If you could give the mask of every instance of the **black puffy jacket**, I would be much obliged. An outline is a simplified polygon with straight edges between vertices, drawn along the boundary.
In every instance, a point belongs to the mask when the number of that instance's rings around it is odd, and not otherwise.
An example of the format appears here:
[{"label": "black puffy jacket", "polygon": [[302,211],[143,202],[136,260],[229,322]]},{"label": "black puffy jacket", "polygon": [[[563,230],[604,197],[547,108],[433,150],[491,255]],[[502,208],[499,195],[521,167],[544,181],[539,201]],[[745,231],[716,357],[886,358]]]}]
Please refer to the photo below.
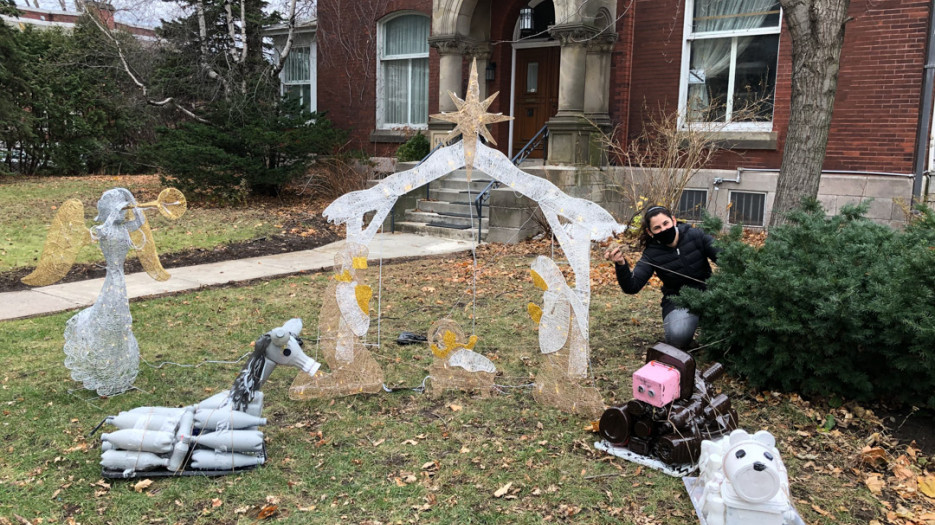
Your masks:
[{"label": "black puffy jacket", "polygon": [[632,272],[627,264],[615,266],[618,283],[624,292],[631,295],[639,292],[656,271],[663,284],[662,289],[663,297],[662,301],[663,317],[677,307],[668,298],[678,294],[683,285],[705,290],[705,282],[712,272],[708,259],[716,262],[718,249],[713,246],[714,238],[687,224],[677,224],[679,239],[676,247],[670,247],[650,241]]}]

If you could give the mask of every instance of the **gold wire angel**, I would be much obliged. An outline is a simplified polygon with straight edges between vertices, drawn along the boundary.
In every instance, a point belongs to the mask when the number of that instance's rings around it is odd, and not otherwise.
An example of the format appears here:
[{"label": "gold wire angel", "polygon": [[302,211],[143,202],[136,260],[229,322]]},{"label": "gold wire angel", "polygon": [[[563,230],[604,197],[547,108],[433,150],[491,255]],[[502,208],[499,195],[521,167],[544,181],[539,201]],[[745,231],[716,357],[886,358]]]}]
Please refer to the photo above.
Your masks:
[{"label": "gold wire angel", "polygon": [[143,210],[147,208],[156,208],[166,217],[174,220],[182,216],[188,206],[183,194],[174,188],[165,189],[156,201],[138,204],[130,191],[124,188],[116,188],[104,192],[97,204],[96,226],[85,228],[83,203],[74,199],[64,202],[53,220],[37,268],[21,281],[32,286],[46,286],[61,280],[73,265],[80,248],[97,241],[106,261],[106,276],[101,292],[93,305],[79,312],[67,321],[64,337],[65,364],[74,380],[83,382],[86,389],[96,390],[100,395],[111,395],[129,389],[137,375],[139,355],[138,344],[133,334],[124,274],[124,264],[129,248],[135,249],[143,267],[152,278],[163,282],[170,277],[159,261],[152,233]]}]

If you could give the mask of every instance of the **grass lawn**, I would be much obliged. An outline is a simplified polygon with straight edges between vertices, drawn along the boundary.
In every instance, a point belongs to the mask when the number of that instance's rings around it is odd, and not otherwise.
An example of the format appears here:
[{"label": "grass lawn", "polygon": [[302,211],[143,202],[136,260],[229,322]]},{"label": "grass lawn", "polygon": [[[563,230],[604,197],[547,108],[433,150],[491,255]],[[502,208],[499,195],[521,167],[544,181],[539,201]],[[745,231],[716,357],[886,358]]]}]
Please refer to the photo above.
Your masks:
[{"label": "grass lawn", "polygon": [[[139,202],[154,200],[163,187],[156,176],[93,176],[89,177],[53,177],[0,179],[0,208],[3,212],[3,219],[0,223],[0,272],[35,265],[41,252],[49,227],[58,207],[67,200],[74,198],[81,200],[84,205],[86,224],[90,227],[96,214],[96,203],[104,191],[116,187],[124,187],[130,190]],[[177,221],[170,221],[153,210],[147,212],[161,254],[192,248],[210,248],[226,243],[256,238],[278,231],[270,214],[261,208],[242,208],[231,214],[230,209],[190,206],[185,215]],[[80,250],[77,263],[102,262],[104,258],[97,246],[89,246]]]},{"label": "grass lawn", "polygon": [[[294,316],[303,318],[306,353],[314,357],[318,314],[330,274],[308,274],[242,287],[219,288],[130,304],[143,359],[134,392],[101,399],[71,380],[63,364],[63,325],[72,313],[0,323],[0,522],[19,523],[17,516],[46,523],[255,523],[260,519],[290,523],[538,523],[542,522],[672,524],[697,522],[681,481],[606,455],[592,448],[596,435],[584,430],[588,421],[536,404],[528,387],[542,362],[533,325],[526,313],[527,302],[541,303],[541,293],[532,285],[527,268],[536,253],[494,248],[479,251],[476,311],[471,303],[471,256],[425,259],[382,267],[380,347],[373,349],[390,387],[421,385],[432,358],[424,345],[397,346],[394,339],[402,331],[424,332],[438,318],[451,315],[470,334],[474,312],[479,351],[497,363],[502,392],[486,398],[454,391],[438,396],[408,390],[319,401],[291,401],[286,394],[297,370],[277,368],[264,388],[268,464],[253,471],[230,477],[153,478],[153,484],[135,491],[136,481],[101,480],[99,437],[87,435],[105,416],[142,405],[188,405],[229,386],[243,363],[180,367],[162,362],[196,365],[207,360],[235,360],[247,353],[254,338]],[[800,513],[809,524],[863,524],[886,515],[857,472],[859,453],[873,432],[883,432],[877,421],[849,417],[850,411],[811,405],[795,396],[752,391],[729,377],[718,382],[731,396],[744,428],[774,432],[792,479],[792,493]],[[608,404],[629,400],[630,374],[641,364],[645,349],[662,335],[657,289],[626,297],[618,289],[606,262],[594,271],[591,329],[592,362],[597,384]],[[369,341],[377,343],[377,264],[370,265],[375,292]],[[817,429],[831,412],[841,424],[825,433]],[[494,493],[511,483],[499,498]]]}]

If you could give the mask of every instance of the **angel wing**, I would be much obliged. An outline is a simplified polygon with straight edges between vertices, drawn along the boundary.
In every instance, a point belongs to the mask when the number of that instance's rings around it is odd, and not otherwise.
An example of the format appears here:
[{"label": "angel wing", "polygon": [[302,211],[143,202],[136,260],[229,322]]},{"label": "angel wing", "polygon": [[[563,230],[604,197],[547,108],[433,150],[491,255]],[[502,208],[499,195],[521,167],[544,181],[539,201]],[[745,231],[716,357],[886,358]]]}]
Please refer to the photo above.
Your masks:
[{"label": "angel wing", "polygon": [[38,264],[33,272],[22,278],[22,282],[31,286],[44,286],[54,284],[65,276],[74,263],[80,248],[91,242],[90,232],[84,221],[84,210],[81,201],[74,199],[70,199],[63,204],[53,219]]},{"label": "angel wing", "polygon": [[144,269],[154,280],[161,281],[165,281],[169,279],[170,275],[162,266],[157,253],[153,235],[147,220],[144,221],[140,228],[130,233],[131,240],[135,246],[140,246],[137,250],[137,255]]}]

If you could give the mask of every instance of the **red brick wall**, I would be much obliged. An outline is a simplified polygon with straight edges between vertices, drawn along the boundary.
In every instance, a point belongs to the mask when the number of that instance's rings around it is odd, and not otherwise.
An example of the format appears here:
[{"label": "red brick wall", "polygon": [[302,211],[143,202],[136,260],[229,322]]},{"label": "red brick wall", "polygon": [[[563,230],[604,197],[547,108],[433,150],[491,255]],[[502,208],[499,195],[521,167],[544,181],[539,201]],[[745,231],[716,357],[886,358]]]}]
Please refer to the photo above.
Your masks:
[{"label": "red brick wall", "polygon": [[913,156],[920,109],[925,51],[930,2],[925,0],[852,0],[849,15],[854,18],[846,25],[845,42],[826,161],[826,169],[846,169],[910,173],[913,168]]},{"label": "red brick wall", "polygon": [[[370,137],[376,126],[377,22],[386,16],[401,10],[417,11],[431,17],[432,0],[383,0],[371,1],[319,0],[318,5],[318,95],[317,104],[335,124],[351,132],[349,148],[364,149],[372,154],[390,156],[394,154],[400,143],[372,143]],[[432,48],[429,57],[429,113],[438,111],[438,53]]]},{"label": "red brick wall", "polygon": [[[838,89],[824,169],[878,171],[911,173],[916,131],[919,114],[925,45],[929,9],[927,0],[852,0],[850,8],[851,21],[847,23]],[[621,65],[626,57],[618,59],[619,47],[615,54],[612,88],[613,116],[619,121],[628,123],[631,137],[639,133],[645,111],[677,110],[684,9],[684,0],[636,0],[632,55],[632,83],[629,100],[615,89],[626,85],[628,73]],[[791,38],[785,27],[781,35],[773,127],[778,134],[778,150],[743,150],[723,154],[709,167],[730,169],[739,166],[751,168],[779,168],[789,114],[791,66]],[[620,32],[622,43],[627,32]],[[627,108],[630,117],[624,120]]]},{"label": "red brick wall", "polygon": [[[911,173],[920,102],[929,7],[929,0],[852,0],[839,79],[839,85],[824,169]],[[318,103],[339,126],[352,127],[352,146],[378,154],[393,154],[398,143],[374,144],[369,139],[375,127],[376,97],[376,21],[397,10],[415,10],[431,15],[432,0],[379,0],[375,2],[349,2],[338,0],[319,1],[319,38]],[[684,0],[618,0],[618,38],[612,56],[610,117],[633,137],[641,131],[646,112],[677,110],[681,62]],[[773,124],[778,136],[778,150],[741,150],[723,153],[710,167],[718,168],[779,168],[789,114],[791,66],[791,38],[785,27],[781,35]],[[494,14],[491,29],[492,59],[497,65],[496,81],[488,84],[488,92],[501,91],[489,111],[509,113],[512,34],[521,0],[504,0]],[[434,48],[430,53],[430,113],[438,110],[438,56]],[[342,48],[340,35],[356,34],[355,49],[351,56]],[[495,125],[492,132],[500,145],[507,145],[508,125]],[[352,6],[358,4],[373,6],[366,22]]]}]

